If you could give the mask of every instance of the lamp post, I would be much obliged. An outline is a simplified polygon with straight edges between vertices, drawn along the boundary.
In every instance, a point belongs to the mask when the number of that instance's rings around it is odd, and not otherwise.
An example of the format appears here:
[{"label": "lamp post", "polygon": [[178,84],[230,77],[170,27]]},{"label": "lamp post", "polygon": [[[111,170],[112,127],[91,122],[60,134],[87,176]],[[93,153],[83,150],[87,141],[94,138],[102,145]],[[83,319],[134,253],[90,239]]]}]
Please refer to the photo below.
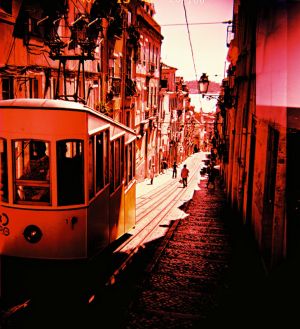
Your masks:
[{"label": "lamp post", "polygon": [[209,85],[209,82],[208,77],[206,73],[202,73],[202,75],[199,80],[198,83],[198,87],[199,93],[203,95],[207,93]]},{"label": "lamp post", "polygon": [[198,90],[199,92],[202,96],[202,98],[206,97],[209,99],[217,99],[219,98],[219,94],[211,94],[205,95],[207,94],[210,81],[209,82],[208,76],[206,73],[202,73],[202,75],[199,80],[198,83]]}]

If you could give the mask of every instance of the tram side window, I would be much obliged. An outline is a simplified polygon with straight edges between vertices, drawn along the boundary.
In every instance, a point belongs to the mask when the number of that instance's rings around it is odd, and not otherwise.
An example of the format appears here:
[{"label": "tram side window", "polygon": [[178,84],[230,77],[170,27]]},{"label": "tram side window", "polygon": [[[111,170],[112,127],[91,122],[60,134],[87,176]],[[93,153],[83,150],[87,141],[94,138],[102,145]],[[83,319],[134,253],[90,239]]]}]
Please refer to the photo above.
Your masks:
[{"label": "tram side window", "polygon": [[120,148],[120,177],[121,181],[120,179],[120,184],[121,184],[123,180],[124,182],[124,177],[125,173],[124,164],[125,148],[124,138],[123,136],[120,140],[121,143]]},{"label": "tram side window", "polygon": [[120,185],[121,181],[121,176],[120,171],[121,165],[120,148],[120,139],[117,139],[115,142],[115,188],[116,188]]},{"label": "tram side window", "polygon": [[83,140],[63,140],[57,142],[57,185],[58,205],[71,205],[80,204],[84,203],[84,175]]},{"label": "tram side window", "polygon": [[15,203],[50,203],[50,177],[49,172],[50,166],[49,155],[50,143],[45,141],[37,140],[15,140],[13,143],[13,158],[15,178],[14,182],[15,196]]},{"label": "tram side window", "polygon": [[135,178],[136,172],[136,145],[134,141],[132,144],[132,172],[133,178]]},{"label": "tram side window", "polygon": [[96,138],[96,192],[97,192],[103,188],[108,182],[108,169],[109,165],[108,150],[108,130],[102,132],[97,134],[95,138]]},{"label": "tram side window", "polygon": [[134,164],[135,166],[135,158],[134,147],[134,143],[131,143],[126,146],[126,162],[125,160],[126,166],[126,185],[132,181],[134,177],[135,169]]},{"label": "tram side window", "polygon": [[110,144],[110,191],[111,193],[114,192],[115,187],[114,184],[114,174],[115,168],[114,170],[115,164],[115,160],[114,162],[115,157],[114,150],[114,142],[113,140]]},{"label": "tram side window", "polygon": [[114,191],[121,185],[124,174],[124,142],[124,137],[115,140],[111,142],[111,178],[110,191],[112,192]]},{"label": "tram side window", "polygon": [[3,203],[8,201],[8,175],[7,168],[7,144],[5,139],[0,138],[0,199]]},{"label": "tram side window", "polygon": [[104,172],[103,153],[104,149],[103,142],[103,133],[99,133],[101,134],[96,135],[96,193],[104,187]]},{"label": "tram side window", "polygon": [[89,154],[88,173],[88,183],[89,195],[89,199],[91,199],[94,197],[95,193],[94,174],[94,136],[91,136],[89,139]]},{"label": "tram side window", "polygon": [[103,145],[104,147],[103,151],[104,163],[104,174],[105,184],[108,184],[109,182],[109,130],[106,130],[104,133],[103,137],[104,141]]}]

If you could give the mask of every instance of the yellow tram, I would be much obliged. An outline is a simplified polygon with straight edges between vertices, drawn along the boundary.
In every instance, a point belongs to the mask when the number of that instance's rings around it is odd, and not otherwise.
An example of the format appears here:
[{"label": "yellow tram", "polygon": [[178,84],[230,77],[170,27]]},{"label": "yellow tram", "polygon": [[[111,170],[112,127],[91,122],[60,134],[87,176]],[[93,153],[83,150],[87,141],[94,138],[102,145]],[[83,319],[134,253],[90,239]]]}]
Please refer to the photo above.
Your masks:
[{"label": "yellow tram", "polygon": [[87,258],[106,247],[113,241],[120,237],[135,225],[135,194],[136,190],[135,173],[135,134],[133,130],[79,103],[59,100],[37,99],[13,99],[0,102],[0,254],[19,257],[51,259],[72,259]]}]

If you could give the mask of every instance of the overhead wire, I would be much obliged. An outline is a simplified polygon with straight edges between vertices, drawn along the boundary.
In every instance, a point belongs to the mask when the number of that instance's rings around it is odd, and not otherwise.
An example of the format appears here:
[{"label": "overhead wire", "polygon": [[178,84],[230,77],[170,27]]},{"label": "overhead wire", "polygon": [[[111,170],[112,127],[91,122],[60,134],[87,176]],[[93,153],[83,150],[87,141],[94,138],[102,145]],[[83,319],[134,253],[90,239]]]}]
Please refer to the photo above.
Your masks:
[{"label": "overhead wire", "polygon": [[195,62],[193,48],[191,39],[191,35],[190,33],[188,20],[187,15],[185,3],[185,0],[183,0],[183,5],[185,16],[186,23],[188,34],[190,46],[191,52],[194,68],[195,75],[196,81],[198,81],[197,74],[197,72]]},{"label": "overhead wire", "polygon": [[[210,22],[197,22],[187,24],[189,25],[203,25],[208,24],[206,25],[219,24],[230,24],[233,22],[230,20],[226,21],[222,21]],[[167,24],[161,24],[159,25],[165,27],[170,26],[175,26],[186,25],[186,23],[171,23]]]}]

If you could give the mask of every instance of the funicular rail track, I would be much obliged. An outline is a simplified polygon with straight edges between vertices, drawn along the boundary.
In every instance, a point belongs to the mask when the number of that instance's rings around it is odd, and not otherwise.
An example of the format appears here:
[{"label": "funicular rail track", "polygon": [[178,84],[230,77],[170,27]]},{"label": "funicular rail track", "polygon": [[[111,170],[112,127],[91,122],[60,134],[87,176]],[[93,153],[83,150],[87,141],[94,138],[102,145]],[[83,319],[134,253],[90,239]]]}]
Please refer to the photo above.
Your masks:
[{"label": "funicular rail track", "polygon": [[[106,284],[110,284],[115,282],[116,278],[131,262],[140,249],[143,249],[146,243],[154,238],[158,235],[166,235],[171,226],[175,222],[166,220],[171,210],[175,207],[179,207],[179,201],[184,200],[184,196],[187,190],[180,186],[177,179],[170,179],[170,182],[164,185],[159,186],[145,196],[137,198],[137,205],[136,203],[137,215],[136,226],[132,232],[133,234],[122,244],[115,249],[113,253],[122,253],[126,255],[121,264],[117,267],[109,278]],[[189,182],[197,178],[199,170],[199,165],[196,161],[190,168]],[[160,234],[156,232],[160,230]]]}]

